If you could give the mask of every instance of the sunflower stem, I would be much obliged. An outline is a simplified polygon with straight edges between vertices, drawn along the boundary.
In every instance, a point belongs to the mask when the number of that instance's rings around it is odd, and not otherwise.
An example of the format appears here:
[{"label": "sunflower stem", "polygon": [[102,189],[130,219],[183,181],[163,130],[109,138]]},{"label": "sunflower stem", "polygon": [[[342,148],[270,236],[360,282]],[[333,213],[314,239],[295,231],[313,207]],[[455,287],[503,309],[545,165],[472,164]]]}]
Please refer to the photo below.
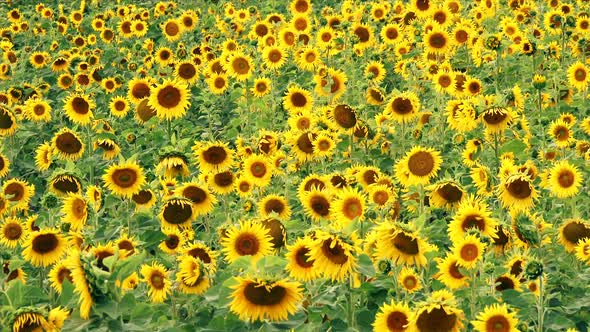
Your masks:
[{"label": "sunflower stem", "polygon": [[471,278],[470,297],[470,313],[473,320],[477,319],[476,318],[475,308],[476,298],[476,280],[477,270],[474,268],[471,274]]},{"label": "sunflower stem", "polygon": [[87,125],[87,146],[89,158],[91,160],[89,164],[90,170],[89,178],[89,182],[92,186],[94,183],[94,162],[92,161],[93,157],[92,135],[91,125]]},{"label": "sunflower stem", "polygon": [[544,310],[544,290],[543,279],[543,275],[542,275],[540,276],[539,277],[539,293],[537,307],[538,321],[537,330],[538,332],[542,332],[543,330]]},{"label": "sunflower stem", "polygon": [[167,128],[166,126],[167,131],[168,141],[171,142],[172,140],[172,130],[171,121],[172,120],[168,119],[166,121]]},{"label": "sunflower stem", "polygon": [[499,82],[500,62],[501,57],[500,50],[499,47],[496,51],[495,71],[495,76],[494,83],[496,96],[498,94],[499,90]]}]

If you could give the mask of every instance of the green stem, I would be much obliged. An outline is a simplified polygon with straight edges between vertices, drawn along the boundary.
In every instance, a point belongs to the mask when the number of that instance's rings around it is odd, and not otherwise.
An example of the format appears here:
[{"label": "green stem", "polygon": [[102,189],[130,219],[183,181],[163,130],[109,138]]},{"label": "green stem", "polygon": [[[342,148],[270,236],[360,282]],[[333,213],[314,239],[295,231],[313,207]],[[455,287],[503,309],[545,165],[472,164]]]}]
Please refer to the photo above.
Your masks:
[{"label": "green stem", "polygon": [[89,178],[89,182],[92,186],[94,183],[94,168],[93,153],[92,134],[92,130],[90,125],[88,125],[87,128],[87,146],[89,158],[90,162],[89,163],[90,171]]},{"label": "green stem", "polygon": [[543,332],[544,310],[544,289],[543,280],[543,276],[542,274],[539,278],[539,294],[537,306],[538,321],[537,330],[539,332]]}]

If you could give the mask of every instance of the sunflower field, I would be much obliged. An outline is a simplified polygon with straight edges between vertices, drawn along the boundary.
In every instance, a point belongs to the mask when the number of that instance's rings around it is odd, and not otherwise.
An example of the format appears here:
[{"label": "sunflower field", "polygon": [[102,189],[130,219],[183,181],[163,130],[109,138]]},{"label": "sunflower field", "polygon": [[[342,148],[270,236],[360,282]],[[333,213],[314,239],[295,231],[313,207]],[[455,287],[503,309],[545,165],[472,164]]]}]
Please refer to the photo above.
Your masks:
[{"label": "sunflower field", "polygon": [[588,331],[590,322],[590,117],[590,0],[297,0],[55,1],[5,0],[0,5],[0,331],[390,331],[441,332]]}]

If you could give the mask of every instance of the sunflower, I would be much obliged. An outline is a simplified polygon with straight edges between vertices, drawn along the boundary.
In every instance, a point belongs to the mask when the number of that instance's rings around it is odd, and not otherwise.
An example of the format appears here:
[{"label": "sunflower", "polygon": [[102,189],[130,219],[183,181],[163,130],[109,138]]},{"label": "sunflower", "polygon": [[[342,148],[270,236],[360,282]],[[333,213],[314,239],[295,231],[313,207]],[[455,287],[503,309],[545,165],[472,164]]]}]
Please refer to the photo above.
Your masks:
[{"label": "sunflower", "polygon": [[0,243],[9,248],[14,248],[18,245],[21,245],[26,238],[28,234],[28,230],[27,229],[21,220],[15,217],[7,217],[0,225]]},{"label": "sunflower", "polygon": [[441,300],[431,304],[427,303],[415,309],[415,311],[408,324],[408,330],[419,332],[426,331],[449,332],[460,332],[463,326],[464,313],[454,305],[446,302],[454,302]]},{"label": "sunflower", "polygon": [[59,159],[75,161],[81,158],[83,154],[85,149],[85,145],[80,138],[77,133],[69,129],[64,127],[58,132],[53,136],[52,142],[53,152],[57,152],[56,153]]},{"label": "sunflower", "polygon": [[303,70],[308,71],[312,71],[323,63],[320,55],[318,51],[313,47],[309,46],[305,46],[305,47],[298,49],[295,54],[295,59],[297,66]]},{"label": "sunflower", "polygon": [[271,214],[276,213],[277,217],[281,219],[286,220],[291,216],[291,210],[287,201],[284,197],[277,195],[268,195],[260,200],[259,205],[259,212],[262,217],[270,216]]},{"label": "sunflower", "polygon": [[185,246],[182,251],[182,255],[188,255],[200,259],[207,267],[210,272],[215,272],[217,268],[217,259],[218,253],[212,250],[202,242],[196,241],[192,243]]},{"label": "sunflower", "polygon": [[31,98],[26,101],[25,106],[25,117],[30,120],[36,122],[49,122],[51,119],[51,107],[47,101],[41,99],[35,98]]},{"label": "sunflower", "polygon": [[232,263],[242,256],[251,256],[253,261],[256,261],[262,257],[271,254],[272,248],[272,238],[268,229],[263,226],[260,222],[252,221],[241,221],[239,227],[233,226],[226,231],[226,236],[221,238],[222,252],[224,252],[226,256],[226,260],[230,263]]},{"label": "sunflower", "polygon": [[308,256],[314,263],[318,270],[324,277],[329,278],[333,281],[342,281],[355,272],[357,265],[357,254],[360,250],[357,246],[357,240],[354,235],[349,238],[319,230],[315,232],[315,238]]},{"label": "sunflower", "polygon": [[521,286],[519,279],[510,274],[505,274],[500,276],[495,279],[493,285],[495,285],[495,290],[499,292],[510,289],[515,290],[520,292],[522,291]]},{"label": "sunflower", "polygon": [[432,206],[440,208],[452,208],[456,207],[461,204],[462,201],[464,201],[466,194],[459,184],[451,180],[442,181],[427,188],[432,191],[429,196],[429,201]]},{"label": "sunflower", "polygon": [[0,178],[4,177],[8,174],[10,166],[10,161],[4,154],[0,153]]},{"label": "sunflower", "polygon": [[44,316],[38,312],[32,311],[22,312],[25,310],[21,310],[21,313],[15,316],[12,325],[12,332],[38,331],[48,331],[51,327]]},{"label": "sunflower", "polygon": [[418,274],[414,270],[404,266],[398,275],[397,280],[400,286],[409,293],[416,292],[422,288],[422,283]]},{"label": "sunflower", "polygon": [[254,184],[260,187],[265,187],[270,183],[272,175],[274,169],[274,165],[269,161],[267,157],[260,155],[253,154],[244,161],[243,166],[243,175],[247,178]]},{"label": "sunflower", "polygon": [[49,185],[49,191],[61,197],[65,197],[70,193],[81,193],[82,187],[80,180],[75,176],[71,174],[63,173],[55,176],[50,180]]},{"label": "sunflower", "polygon": [[286,279],[273,280],[269,279],[255,279],[238,277],[234,277],[238,284],[230,287],[234,290],[231,295],[230,311],[238,315],[241,320],[248,321],[259,321],[263,320],[278,321],[284,321],[298,310],[297,306],[303,298],[301,284],[297,282],[290,281]]},{"label": "sunflower", "polygon": [[12,136],[16,132],[17,128],[17,121],[15,117],[12,112],[5,108],[0,105],[0,136]]},{"label": "sunflower", "polygon": [[234,183],[235,190],[237,194],[241,197],[248,197],[251,195],[252,191],[254,188],[254,182],[250,179],[241,175],[239,175]]},{"label": "sunflower", "polygon": [[126,98],[122,96],[116,96],[112,98],[109,104],[109,109],[112,115],[118,118],[123,118],[129,112],[130,108],[129,102],[128,102],[127,98]]},{"label": "sunflower", "polygon": [[496,228],[498,225],[498,221],[491,217],[491,213],[486,203],[473,197],[469,197],[459,204],[457,211],[448,226],[448,233],[452,241],[458,241],[464,237],[470,229],[475,229],[480,232],[480,234],[492,238],[496,238]]},{"label": "sunflower", "polygon": [[164,240],[159,244],[159,248],[163,251],[167,253],[172,255],[176,255],[184,245],[186,241],[186,238],[180,230],[179,227],[166,227],[162,229],[162,233],[166,236]]},{"label": "sunflower", "polygon": [[[17,268],[7,273],[6,281],[4,282],[9,283],[14,280],[18,280],[24,284],[26,284],[27,279],[27,275],[22,268]],[[3,272],[7,272],[6,270]]]},{"label": "sunflower", "polygon": [[293,85],[288,88],[286,95],[283,99],[283,107],[288,110],[290,114],[301,112],[307,112],[311,111],[314,102],[313,98],[310,93],[306,90],[297,86]]},{"label": "sunflower", "polygon": [[316,84],[315,88],[315,92],[321,96],[330,97],[334,101],[338,100],[346,91],[346,84],[348,79],[346,74],[342,71],[329,68],[326,70],[320,70],[319,74],[314,76],[314,80]]},{"label": "sunflower", "polygon": [[137,210],[144,209],[150,209],[155,203],[157,199],[155,193],[150,189],[143,189],[138,192],[139,193],[134,194],[131,196],[131,200],[136,204],[136,208]]},{"label": "sunflower", "polygon": [[408,152],[407,152],[405,157],[397,163],[395,167],[397,179],[406,187],[413,185],[423,184],[424,185],[428,183],[432,177],[435,177],[442,163],[439,152],[431,148],[424,148],[419,146],[415,146]]},{"label": "sunflower", "polygon": [[555,141],[555,145],[560,148],[566,148],[570,146],[575,140],[573,136],[573,133],[569,125],[564,121],[560,119],[556,119],[558,120],[553,121],[549,127],[548,133]]},{"label": "sunflower", "polygon": [[86,222],[88,215],[88,208],[87,203],[83,197],[79,194],[70,193],[66,197],[63,202],[62,212],[63,214],[62,221],[70,224],[70,229],[74,231],[81,231]]},{"label": "sunflower", "polygon": [[162,46],[156,50],[155,55],[155,61],[162,67],[164,67],[170,64],[174,64],[174,54],[172,50],[168,47]]},{"label": "sunflower", "polygon": [[167,20],[161,24],[161,28],[164,36],[169,42],[173,42],[178,40],[181,36],[184,31],[183,26],[178,20],[174,19],[169,19]]},{"label": "sunflower", "polygon": [[485,244],[481,242],[479,238],[472,234],[468,234],[462,239],[455,242],[451,252],[453,252],[457,259],[457,263],[458,265],[467,269],[472,269],[476,266],[478,262],[482,260],[484,254],[485,248]]},{"label": "sunflower", "polygon": [[141,266],[141,270],[142,280],[144,282],[149,286],[148,295],[153,303],[161,303],[165,301],[169,294],[171,294],[171,282],[167,276],[168,270],[161,264],[153,262],[151,266],[145,264]]},{"label": "sunflower", "polygon": [[392,117],[390,118],[400,123],[404,123],[410,121],[416,117],[420,109],[420,104],[419,100],[417,96],[414,92],[405,92],[400,94],[396,94],[392,96],[386,107],[386,112]]},{"label": "sunflower", "polygon": [[13,211],[28,210],[29,200],[33,197],[35,190],[35,186],[25,181],[20,180],[16,178],[14,178],[5,182],[2,188],[2,192],[5,197],[8,196],[7,200],[9,201],[10,207]]},{"label": "sunflower", "polygon": [[407,330],[409,321],[411,315],[411,311],[408,305],[405,302],[397,303],[392,300],[389,304],[384,303],[379,309],[379,311],[376,316],[373,324],[372,324],[374,332],[403,332]]},{"label": "sunflower", "polygon": [[477,320],[472,321],[474,329],[479,332],[497,331],[510,332],[516,332],[520,330],[516,326],[520,323],[516,317],[516,313],[512,311],[505,303],[501,305],[497,304],[490,305],[485,307],[484,310],[477,315]]},{"label": "sunflower", "polygon": [[358,116],[355,110],[351,107],[345,104],[339,104],[332,108],[328,108],[326,113],[327,124],[333,129],[338,132],[353,132],[358,123]]},{"label": "sunflower", "polygon": [[84,94],[78,93],[72,93],[63,100],[65,112],[69,119],[76,124],[85,125],[89,124],[94,116],[93,111],[96,106],[93,100],[88,96]]},{"label": "sunflower", "polygon": [[581,62],[577,61],[568,68],[567,73],[570,86],[574,87],[580,91],[586,90],[587,86],[590,81],[590,74],[587,67]]},{"label": "sunflower", "polygon": [[254,85],[250,90],[254,96],[259,98],[264,96],[270,93],[272,81],[268,78],[264,77],[259,77],[254,80]]},{"label": "sunflower", "polygon": [[145,177],[141,168],[135,161],[131,162],[127,161],[116,165],[111,165],[106,171],[102,178],[108,188],[116,195],[125,198],[130,198],[133,194],[137,194],[145,183]]},{"label": "sunflower", "polygon": [[486,132],[493,134],[501,134],[509,125],[514,117],[514,112],[509,108],[498,107],[489,109],[483,112],[480,116],[484,123],[486,128]]},{"label": "sunflower", "polygon": [[36,69],[40,69],[46,66],[50,61],[50,57],[49,53],[45,52],[40,52],[36,51],[38,52],[34,52],[30,55],[29,60],[30,64]]},{"label": "sunflower", "polygon": [[161,222],[164,227],[189,226],[191,222],[195,217],[195,213],[192,205],[192,201],[188,199],[184,198],[180,198],[172,197],[165,201],[161,208],[159,215]]},{"label": "sunflower", "polygon": [[23,248],[22,255],[27,260],[34,266],[48,266],[58,261],[63,256],[66,251],[66,242],[64,238],[57,229],[42,229],[42,230],[31,232]]},{"label": "sunflower", "polygon": [[150,80],[143,78],[135,78],[131,80],[127,83],[128,89],[128,99],[134,103],[138,103],[145,98],[150,97],[151,93]]},{"label": "sunflower", "polygon": [[391,222],[385,222],[378,226],[379,237],[376,244],[378,257],[390,259],[396,263],[402,263],[410,265],[424,266],[427,262],[425,254],[436,250],[436,248],[423,239],[417,234],[408,230],[403,230]]},{"label": "sunflower", "polygon": [[539,197],[530,178],[520,173],[516,173],[507,177],[498,187],[498,196],[499,196],[503,206],[511,209],[515,211],[525,210],[530,208],[534,205],[534,201]]},{"label": "sunflower", "polygon": [[51,269],[48,275],[48,278],[52,287],[60,294],[62,294],[63,284],[66,279],[73,284],[74,282],[71,271],[66,265],[66,261],[60,261],[55,264]]},{"label": "sunflower", "polygon": [[160,156],[158,164],[156,167],[156,172],[163,175],[167,178],[174,178],[178,176],[187,177],[190,173],[188,166],[188,158],[182,153],[173,151],[173,152],[166,153]]},{"label": "sunflower", "polygon": [[559,242],[563,245],[567,252],[574,252],[576,247],[582,240],[586,238],[590,238],[590,224],[582,219],[566,219],[559,228],[559,233],[558,238]]},{"label": "sunflower", "polygon": [[581,239],[578,243],[575,248],[575,255],[578,260],[582,262],[587,262],[585,263],[590,264],[590,237],[586,237],[588,238]]},{"label": "sunflower", "polygon": [[583,179],[582,175],[576,166],[572,165],[567,160],[562,160],[554,165],[550,172],[549,178],[549,182],[551,193],[559,198],[566,198],[574,196],[578,193]]},{"label": "sunflower", "polygon": [[308,237],[300,237],[291,245],[287,245],[287,253],[284,255],[288,262],[286,268],[290,276],[294,279],[305,282],[317,279],[320,275],[319,271],[315,265],[315,261],[310,258],[309,254],[314,244],[312,239]]},{"label": "sunflower", "polygon": [[186,84],[192,84],[196,82],[199,77],[199,71],[197,66],[193,62],[189,61],[183,61],[176,64],[174,73],[177,80],[185,83]]},{"label": "sunflower", "polygon": [[120,154],[121,150],[118,144],[114,141],[110,139],[99,139],[95,141],[94,140],[93,149],[94,150],[96,150],[100,148],[103,152],[102,156],[104,160],[111,160],[115,158],[116,156]]},{"label": "sunflower", "polygon": [[446,30],[440,27],[436,27],[424,35],[424,48],[426,52],[433,53],[439,55],[444,55],[449,51],[452,46],[452,41]]},{"label": "sunflower", "polygon": [[210,287],[211,281],[207,270],[202,261],[194,257],[185,255],[180,258],[180,261],[176,275],[176,281],[178,282],[180,290],[185,294],[192,294],[199,295],[205,292]]},{"label": "sunflower", "polygon": [[280,46],[270,46],[265,48],[262,52],[262,59],[266,67],[271,70],[277,70],[281,68],[285,64],[288,57],[288,54],[286,49]]},{"label": "sunflower", "polygon": [[203,144],[199,141],[193,147],[194,154],[197,160],[197,163],[202,173],[206,173],[221,172],[229,169],[233,164],[234,151],[227,146],[227,143],[219,141]]},{"label": "sunflower", "polygon": [[228,57],[227,61],[224,65],[224,69],[228,72],[229,75],[234,77],[238,81],[246,81],[252,74],[254,70],[254,66],[251,57],[242,53],[238,51],[233,53]]},{"label": "sunflower", "polygon": [[148,101],[148,106],[156,110],[156,115],[162,119],[171,120],[181,118],[185,115],[187,109],[191,104],[187,85],[180,81],[165,79],[162,83],[156,86],[151,90]]},{"label": "sunflower", "polygon": [[460,270],[460,266],[458,263],[458,258],[454,255],[448,255],[443,259],[437,258],[437,265],[439,272],[434,276],[449,288],[454,289],[465,287],[469,285],[469,277],[462,274]]},{"label": "sunflower", "polygon": [[200,183],[194,182],[188,182],[177,188],[175,191],[177,194],[191,201],[192,209],[195,216],[205,215],[211,212],[214,208],[217,200],[207,187]]},{"label": "sunflower", "polygon": [[366,198],[356,189],[351,187],[338,191],[336,198],[330,205],[330,215],[336,223],[342,227],[346,227],[351,222],[356,219],[359,221],[363,220],[365,216],[366,204]]},{"label": "sunflower", "polygon": [[292,131],[285,133],[285,140],[292,148],[292,152],[295,156],[300,164],[312,160],[316,156],[314,153],[314,142],[319,135],[313,130],[299,131],[292,130]]},{"label": "sunflower", "polygon": [[118,239],[114,242],[119,251],[119,255],[120,259],[124,259],[131,256],[136,252],[135,250],[138,244],[134,237],[135,236],[131,236],[126,232],[122,232]]},{"label": "sunflower", "polygon": [[317,187],[313,187],[311,190],[305,191],[300,195],[303,208],[306,215],[307,215],[315,221],[318,222],[323,219],[327,220],[331,219],[330,210],[331,210],[332,198],[331,194],[327,191],[321,190]]},{"label": "sunflower", "polygon": [[293,13],[293,15],[304,14],[308,14],[312,12],[312,5],[310,1],[308,0],[291,0],[289,8],[291,13]]},{"label": "sunflower", "polygon": [[214,73],[208,77],[206,81],[209,87],[209,90],[214,94],[220,95],[221,94],[225,92],[228,88],[229,87],[229,83],[227,75],[223,73],[219,74]]}]

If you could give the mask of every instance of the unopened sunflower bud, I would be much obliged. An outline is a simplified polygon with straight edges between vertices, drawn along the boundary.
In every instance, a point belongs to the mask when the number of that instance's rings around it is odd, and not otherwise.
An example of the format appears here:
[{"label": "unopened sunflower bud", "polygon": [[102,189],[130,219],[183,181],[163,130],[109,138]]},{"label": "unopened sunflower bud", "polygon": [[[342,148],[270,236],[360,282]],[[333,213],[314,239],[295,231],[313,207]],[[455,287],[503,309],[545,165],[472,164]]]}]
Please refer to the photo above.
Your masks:
[{"label": "unopened sunflower bud", "polygon": [[543,264],[537,260],[533,260],[528,263],[525,270],[525,275],[526,275],[528,279],[533,280],[541,276],[543,272]]}]

